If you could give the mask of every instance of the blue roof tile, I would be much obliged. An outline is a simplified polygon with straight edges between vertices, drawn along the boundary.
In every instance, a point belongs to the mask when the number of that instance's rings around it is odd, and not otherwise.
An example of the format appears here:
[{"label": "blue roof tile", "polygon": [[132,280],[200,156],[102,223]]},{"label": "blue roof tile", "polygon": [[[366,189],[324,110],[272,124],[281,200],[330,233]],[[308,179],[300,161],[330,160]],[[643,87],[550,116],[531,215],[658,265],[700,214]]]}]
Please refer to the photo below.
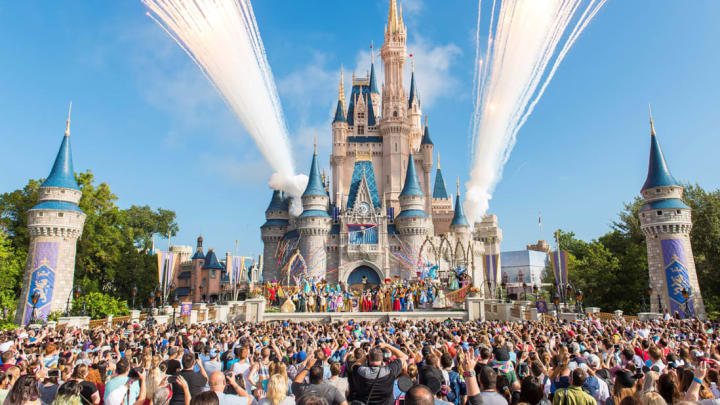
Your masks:
[{"label": "blue roof tile", "polygon": [[79,190],[75,177],[73,166],[69,135],[64,135],[61,145],[50,173],[46,180],[43,182],[42,187],[58,187]]},{"label": "blue roof tile", "polygon": [[260,227],[277,226],[287,226],[289,225],[289,221],[285,219],[269,219]]},{"label": "blue roof tile", "polygon": [[178,279],[187,279],[191,278],[192,273],[190,272],[192,271],[184,271],[186,272],[182,272],[178,275]]},{"label": "blue roof tile", "polygon": [[317,159],[317,153],[314,153],[313,156],[310,170],[308,183],[306,188],[302,196],[327,196],[327,193],[323,185],[318,166]]},{"label": "blue roof tile", "polygon": [[347,122],[346,119],[345,114],[343,110],[343,105],[342,103],[339,99],[336,108],[335,117],[334,115],[333,123],[338,122]]},{"label": "blue roof tile", "polygon": [[408,162],[404,186],[400,195],[401,196],[423,196],[424,194],[420,188],[416,174],[414,161],[413,154],[409,153]]},{"label": "blue roof tile", "polygon": [[369,92],[379,94],[379,92],[378,88],[376,84],[375,72],[374,67],[374,63],[371,64],[370,76],[369,81],[370,87]]},{"label": "blue roof tile", "polygon": [[454,214],[452,219],[451,226],[470,226],[465,216],[462,204],[460,198],[459,193],[456,197]]},{"label": "blue roof tile", "polygon": [[378,123],[376,123],[376,118],[373,105],[372,100],[369,96],[367,96],[368,116],[368,126],[374,126]]},{"label": "blue roof tile", "polygon": [[411,81],[409,95],[408,104],[408,108],[411,108],[413,101],[413,100],[417,98],[417,92],[415,87],[414,70],[411,75]]},{"label": "blue roof tile", "polygon": [[446,186],[442,174],[440,167],[436,171],[436,176],[434,186],[433,194],[433,198],[438,199],[447,199],[448,195],[446,190]]},{"label": "blue roof tile", "polygon": [[382,143],[383,138],[381,137],[383,136],[347,136],[347,141],[351,143]]},{"label": "blue roof tile", "polygon": [[326,211],[322,210],[304,210],[299,217],[327,217],[329,218],[330,216]]},{"label": "blue roof tile", "polygon": [[648,202],[642,206],[641,211],[657,210],[662,209],[691,209],[682,200],[675,198],[670,199]]},{"label": "blue roof tile", "polygon": [[668,186],[679,186],[678,182],[671,174],[665,160],[656,135],[652,133],[650,152],[648,174],[646,180],[641,190],[645,190],[650,188]]},{"label": "blue roof tile", "polygon": [[81,209],[75,204],[70,202],[62,201],[48,200],[50,201],[44,201],[34,206],[31,210],[52,210],[69,211],[82,213]]},{"label": "blue roof tile", "polygon": [[359,188],[364,172],[366,178],[374,209],[380,207],[380,200],[377,188],[372,162],[368,161],[356,161],[352,175],[350,189],[347,200],[347,209],[353,209]]},{"label": "blue roof tile", "polygon": [[333,224],[329,233],[329,234],[334,235],[340,234],[339,233],[340,229],[340,225],[338,224]]},{"label": "blue roof tile", "polygon": [[354,126],[354,101],[357,96],[361,95],[364,97],[370,92],[369,87],[365,85],[353,85],[350,95],[350,101],[347,112],[346,117],[347,122],[349,126]]},{"label": "blue roof tile", "polygon": [[427,217],[427,214],[422,210],[413,209],[411,210],[406,210],[401,212],[396,218],[413,217]]},{"label": "blue roof tile", "polygon": [[273,190],[271,201],[266,210],[266,211],[288,211],[289,209],[290,197],[286,196],[283,196],[281,191],[277,190]]},{"label": "blue roof tile", "polygon": [[387,233],[391,235],[397,235],[398,233],[395,224],[388,224],[387,227]]},{"label": "blue roof tile", "polygon": [[202,268],[203,269],[212,269],[221,270],[224,268],[223,267],[218,260],[216,256],[214,250],[210,249],[207,254],[205,258],[205,262]]},{"label": "blue roof tile", "polygon": [[421,144],[426,145],[424,144],[434,145],[430,137],[429,130],[428,126],[426,125],[424,129],[424,133],[421,142]]},{"label": "blue roof tile", "polygon": [[204,260],[205,258],[205,256],[202,250],[202,248],[198,248],[195,253],[192,257],[191,260],[199,259]]}]

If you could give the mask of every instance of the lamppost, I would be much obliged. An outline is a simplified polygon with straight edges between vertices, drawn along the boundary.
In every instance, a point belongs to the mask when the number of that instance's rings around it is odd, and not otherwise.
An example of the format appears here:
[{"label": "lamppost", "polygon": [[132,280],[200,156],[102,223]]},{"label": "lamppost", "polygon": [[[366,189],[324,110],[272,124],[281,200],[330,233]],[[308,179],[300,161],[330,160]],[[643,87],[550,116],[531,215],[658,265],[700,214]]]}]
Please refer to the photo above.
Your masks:
[{"label": "lamppost", "polygon": [[522,283],[523,295],[523,300],[526,301],[527,301],[527,283],[525,282]]},{"label": "lamppost", "polygon": [[[502,303],[503,301],[503,296],[502,298],[503,292],[506,288],[507,285],[505,280],[502,280],[501,283],[500,300]],[[506,295],[507,297],[507,294]]]},{"label": "lamppost", "polygon": [[685,302],[685,316],[686,318],[690,318],[689,297],[690,299],[691,294],[691,290],[689,290],[685,288],[684,287],[682,291],[681,292],[683,298]]},{"label": "lamppost", "polygon": [[532,293],[534,297],[535,301],[539,300],[538,299],[538,292],[539,290],[537,285],[535,284],[533,284],[532,289]]},{"label": "lamppost", "polygon": [[[82,293],[81,288],[80,286],[75,286],[74,289],[74,294],[75,300],[79,299]],[[82,315],[85,316],[86,314],[86,299],[84,299],[83,302],[83,306]]]},{"label": "lamppost", "polygon": [[74,295],[75,286],[74,285],[71,289],[71,290],[66,303],[66,309],[65,314],[66,316],[70,316],[70,304],[72,299]]},{"label": "lamppost", "polygon": [[39,291],[35,291],[30,297],[32,305],[32,311],[30,321],[30,323],[34,323],[37,319],[36,318],[36,307],[40,297]]},{"label": "lamppost", "polygon": [[137,293],[137,287],[138,286],[134,285],[131,291],[132,297],[132,308],[134,311],[135,307],[135,301]]},{"label": "lamppost", "polygon": [[162,287],[158,286],[155,291],[155,296],[157,303],[159,307],[162,307],[164,304],[163,298],[161,292],[161,288]]},{"label": "lamppost", "polygon": [[659,313],[663,313],[664,311],[664,309],[662,305],[661,295],[659,291],[657,292],[658,306],[658,311]]},{"label": "lamppost", "polygon": [[555,307],[555,310],[558,317],[560,313],[559,308],[559,304],[560,300],[556,290],[553,290],[552,295],[552,300]]},{"label": "lamppost", "polygon": [[177,307],[178,307],[179,303],[177,296],[173,295],[172,305],[173,311],[173,315],[172,324],[174,328],[176,324],[176,315],[175,315]]},{"label": "lamppost", "polygon": [[581,314],[583,313],[583,309],[582,304],[583,295],[582,290],[578,289],[577,291],[576,289],[576,304],[578,313]]},{"label": "lamppost", "polygon": [[[652,303],[652,299],[653,289],[651,284],[648,284],[647,290],[649,305],[648,311],[651,311]],[[643,307],[644,305],[644,296],[643,298]]]}]

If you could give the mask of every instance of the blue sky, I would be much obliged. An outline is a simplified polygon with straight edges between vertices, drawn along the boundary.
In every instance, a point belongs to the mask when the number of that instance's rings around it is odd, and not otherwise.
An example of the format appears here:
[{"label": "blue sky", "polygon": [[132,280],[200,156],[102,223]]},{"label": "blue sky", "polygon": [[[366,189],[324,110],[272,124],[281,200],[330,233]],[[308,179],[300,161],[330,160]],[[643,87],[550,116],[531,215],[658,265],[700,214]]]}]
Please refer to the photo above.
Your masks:
[{"label": "blue sky", "polygon": [[[240,254],[261,252],[260,228],[271,193],[266,183],[271,172],[245,131],[190,60],[147,16],[140,1],[87,1],[42,2],[0,2],[0,134],[3,152],[0,161],[0,192],[21,188],[29,178],[46,177],[62,137],[68,101],[73,100],[72,143],[76,171],[90,169],[119,196],[119,205],[144,204],[176,210],[181,231],[173,243],[192,245],[201,232],[207,246],[221,252],[234,250],[235,239],[240,241]],[[537,216],[542,211],[544,238],[549,239],[554,228],[573,230],[582,238],[595,238],[606,232],[623,204],[637,195],[646,175],[649,144],[647,105],[651,101],[660,142],[675,178],[717,189],[720,167],[717,111],[720,107],[720,55],[716,49],[720,31],[720,1],[609,0],[566,58],[531,117],[518,134],[518,141],[490,204],[490,211],[498,216],[504,235],[502,250],[517,250],[538,239]],[[306,172],[309,167],[313,133],[318,132],[322,165],[329,166],[330,114],[336,102],[339,66],[355,70],[362,74],[369,68],[369,41],[381,46],[388,0],[354,2],[255,0],[256,17],[277,83],[293,141],[296,165]],[[468,129],[470,122],[476,3],[465,0],[405,0],[403,4],[409,39],[409,51],[416,55],[417,80],[430,118],[431,137],[440,152],[444,176],[451,189],[458,174],[464,183],[469,172]]]}]

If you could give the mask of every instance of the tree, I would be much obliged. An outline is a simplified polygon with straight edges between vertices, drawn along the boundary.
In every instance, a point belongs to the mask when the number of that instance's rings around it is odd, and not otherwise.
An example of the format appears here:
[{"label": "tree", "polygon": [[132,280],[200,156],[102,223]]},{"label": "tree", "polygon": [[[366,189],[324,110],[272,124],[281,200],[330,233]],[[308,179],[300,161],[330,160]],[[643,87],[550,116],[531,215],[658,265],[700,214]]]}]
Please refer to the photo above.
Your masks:
[{"label": "tree", "polygon": [[2,316],[3,319],[7,318],[11,318],[12,312],[15,307],[17,297],[19,292],[17,287],[22,281],[24,263],[18,256],[7,235],[1,228],[0,231],[0,307],[4,309]]}]

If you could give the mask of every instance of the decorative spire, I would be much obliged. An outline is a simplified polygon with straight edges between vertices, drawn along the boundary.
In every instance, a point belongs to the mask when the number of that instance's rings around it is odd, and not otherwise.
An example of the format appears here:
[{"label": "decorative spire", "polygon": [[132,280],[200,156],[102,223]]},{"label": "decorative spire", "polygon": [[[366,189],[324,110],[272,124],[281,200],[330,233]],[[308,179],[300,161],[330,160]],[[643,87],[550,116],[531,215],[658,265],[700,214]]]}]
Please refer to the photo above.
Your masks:
[{"label": "decorative spire", "polygon": [[680,185],[670,172],[659,144],[654,128],[654,125],[651,114],[650,124],[651,122],[651,140],[648,172],[646,180],[641,190],[645,190],[651,188],[667,186],[680,186]]},{"label": "decorative spire", "polygon": [[404,185],[402,190],[400,196],[424,196],[422,190],[419,185],[416,173],[414,159],[412,152],[408,156],[408,163]]},{"label": "decorative spire", "polygon": [[73,167],[72,156],[69,137],[70,132],[69,128],[70,118],[70,112],[69,112],[64,136],[50,173],[43,183],[41,187],[56,187],[70,189],[79,190],[75,176]]},{"label": "decorative spire", "polygon": [[456,182],[457,195],[459,198],[460,194],[459,179],[459,177],[458,175]]},{"label": "decorative spire", "polygon": [[71,115],[72,101],[70,101],[69,106],[68,113],[68,117],[66,122],[66,126],[65,135],[66,137],[70,135],[70,123]]},{"label": "decorative spire", "polygon": [[343,112],[345,109],[345,98],[344,83],[344,79],[343,66],[341,65],[340,79],[339,90],[339,100],[340,102],[341,100]]},{"label": "decorative spire", "polygon": [[317,155],[317,134],[314,134],[313,142],[314,146],[314,150],[313,154],[316,155]]},{"label": "decorative spire", "polygon": [[453,218],[451,223],[451,227],[456,226],[468,226],[469,228],[469,223],[466,218],[464,214],[463,208],[461,202],[459,183],[459,176],[457,182],[457,193]]},{"label": "decorative spire", "polygon": [[371,40],[371,47],[370,45],[371,53],[371,65],[374,65],[374,42],[375,41]]},{"label": "decorative spire", "polygon": [[446,187],[440,166],[439,153],[438,151],[438,167],[437,167],[435,180],[433,192],[433,199],[449,199],[446,189]]},{"label": "decorative spire", "polygon": [[650,123],[651,135],[656,135],[654,127],[654,124],[652,114],[651,106],[652,105],[648,104],[649,111]]},{"label": "decorative spire", "polygon": [[437,154],[437,168],[439,171],[441,167],[440,166],[440,156],[438,151]]},{"label": "decorative spire", "polygon": [[426,114],[425,117],[425,124],[423,136],[421,141],[421,145],[434,145],[430,137],[428,123],[428,114]]},{"label": "decorative spire", "polygon": [[328,196],[323,186],[319,168],[318,169],[317,155],[317,151],[315,150],[312,160],[307,186],[302,196]]},{"label": "decorative spire", "polygon": [[387,26],[388,32],[392,33],[397,31],[398,27],[397,9],[397,5],[396,0],[390,0],[390,7]]},{"label": "decorative spire", "polygon": [[419,106],[419,101],[418,94],[416,88],[414,76],[414,70],[411,74],[411,79],[409,95],[408,104],[408,109],[412,108],[413,101],[417,100]]}]

